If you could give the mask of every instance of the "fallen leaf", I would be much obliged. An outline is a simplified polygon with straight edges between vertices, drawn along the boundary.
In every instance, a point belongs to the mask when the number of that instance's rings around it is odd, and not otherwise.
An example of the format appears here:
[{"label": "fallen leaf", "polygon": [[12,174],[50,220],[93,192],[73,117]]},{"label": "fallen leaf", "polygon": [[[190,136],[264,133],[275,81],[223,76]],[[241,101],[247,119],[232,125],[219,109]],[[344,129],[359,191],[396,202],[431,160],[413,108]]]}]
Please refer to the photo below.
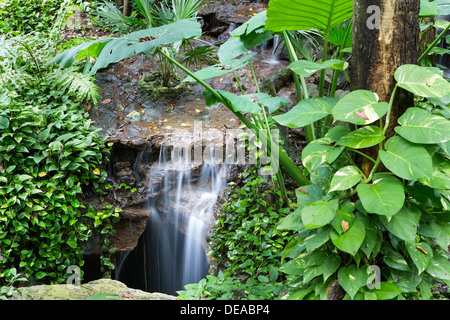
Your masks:
[{"label": "fallen leaf", "polygon": [[306,189],[301,189],[298,191],[305,194],[309,194],[309,191]]},{"label": "fallen leaf", "polygon": [[199,113],[202,111],[199,109],[195,109],[196,112]]},{"label": "fallen leaf", "polygon": [[104,100],[103,99],[102,104],[107,104],[111,102],[111,99],[109,98]]},{"label": "fallen leaf", "polygon": [[424,254],[428,255],[428,252],[420,246],[416,246],[416,248],[423,252]]},{"label": "fallen leaf", "polygon": [[346,220],[342,220],[341,222],[341,226],[344,233],[349,229],[349,224]]}]

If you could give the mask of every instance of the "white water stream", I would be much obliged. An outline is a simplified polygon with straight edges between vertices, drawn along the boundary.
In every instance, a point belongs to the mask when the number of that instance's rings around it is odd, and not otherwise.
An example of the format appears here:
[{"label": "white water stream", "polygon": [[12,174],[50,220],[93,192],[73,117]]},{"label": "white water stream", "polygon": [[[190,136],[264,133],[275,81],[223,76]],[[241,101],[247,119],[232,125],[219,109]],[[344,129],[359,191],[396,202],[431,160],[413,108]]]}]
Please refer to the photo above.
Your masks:
[{"label": "white water stream", "polygon": [[166,147],[160,149],[159,161],[152,170],[164,175],[162,183],[149,191],[160,195],[150,199],[147,204],[148,208],[152,211],[148,220],[146,230],[139,240],[139,244],[132,252],[124,254],[118,269],[116,278],[129,286],[151,292],[160,292],[175,294],[187,284],[197,282],[207,274],[209,267],[205,252],[207,232],[214,219],[213,209],[220,191],[226,183],[223,167],[216,165],[213,155],[211,161],[205,161],[200,168],[194,170],[187,153],[178,155],[176,163],[170,159],[175,159],[173,153],[170,158]]}]

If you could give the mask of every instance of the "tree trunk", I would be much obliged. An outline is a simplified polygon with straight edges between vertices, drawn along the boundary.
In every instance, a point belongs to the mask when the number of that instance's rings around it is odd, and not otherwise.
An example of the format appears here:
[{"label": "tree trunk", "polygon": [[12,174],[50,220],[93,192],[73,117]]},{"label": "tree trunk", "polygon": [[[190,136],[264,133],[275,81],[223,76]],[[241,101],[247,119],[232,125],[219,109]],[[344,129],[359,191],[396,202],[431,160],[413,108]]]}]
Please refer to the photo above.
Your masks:
[{"label": "tree trunk", "polygon": [[[415,64],[419,56],[419,40],[420,32],[418,15],[420,7],[420,0],[354,0],[353,17],[353,42],[352,57],[350,65],[351,90],[364,89],[374,92],[379,95],[379,101],[389,102],[395,84],[394,73],[397,68],[404,64]],[[413,96],[405,91],[397,90],[396,97],[392,109],[389,128],[386,133],[386,140],[395,133],[393,129],[397,124],[397,118],[409,107],[414,105]],[[364,157],[356,159],[362,170],[367,176],[372,168],[373,163]],[[375,146],[364,150],[366,154],[375,159],[379,147]]]},{"label": "tree trunk", "polygon": [[117,0],[115,1],[116,5],[116,8],[120,10],[122,10],[122,12],[125,16],[129,16],[130,14],[130,6],[131,4],[129,0]]}]

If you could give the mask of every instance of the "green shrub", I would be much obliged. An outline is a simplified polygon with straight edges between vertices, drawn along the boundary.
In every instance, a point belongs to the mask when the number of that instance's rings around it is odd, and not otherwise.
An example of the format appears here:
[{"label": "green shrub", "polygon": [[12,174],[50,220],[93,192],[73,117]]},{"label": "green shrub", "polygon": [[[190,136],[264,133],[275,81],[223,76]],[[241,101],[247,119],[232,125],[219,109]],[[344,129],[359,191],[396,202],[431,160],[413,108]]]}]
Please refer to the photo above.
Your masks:
[{"label": "green shrub", "polygon": [[[105,146],[85,114],[78,111],[78,104],[70,101],[67,97],[50,98],[44,104],[38,100],[42,98],[42,90],[29,87],[24,100],[12,99],[9,104],[3,104],[0,110],[0,246],[1,251],[0,272],[4,272],[13,266],[38,280],[60,282],[66,278],[66,270],[69,265],[83,265],[80,242],[88,238],[87,228],[80,220],[83,207],[78,198],[83,192],[82,187],[91,184],[95,190],[106,177],[106,173],[99,170]],[[49,92],[50,97],[58,96],[56,92]]]},{"label": "green shrub", "polygon": [[61,6],[64,2],[64,0],[43,0],[39,1],[31,0],[7,0],[0,2],[0,33],[6,34],[12,32],[21,33],[44,32],[52,28]]},{"label": "green shrub", "polygon": [[[86,209],[81,202],[86,191],[101,195],[107,173],[101,169],[104,157],[108,149],[104,142],[106,137],[101,138],[85,112],[79,109],[85,85],[96,90],[90,79],[74,70],[63,72],[43,63],[52,52],[53,44],[31,37],[16,37],[9,40],[0,39],[2,46],[0,50],[0,70],[4,73],[0,77],[0,286],[11,286],[18,274],[25,275],[28,279],[46,283],[60,283],[69,279],[68,269],[70,265],[83,266],[82,243],[90,236],[92,228],[98,229],[104,250],[101,259],[105,274],[113,267],[107,256],[111,249],[108,236],[114,233],[112,225],[119,217],[118,209],[111,206]],[[68,77],[79,80],[72,83]]]}]

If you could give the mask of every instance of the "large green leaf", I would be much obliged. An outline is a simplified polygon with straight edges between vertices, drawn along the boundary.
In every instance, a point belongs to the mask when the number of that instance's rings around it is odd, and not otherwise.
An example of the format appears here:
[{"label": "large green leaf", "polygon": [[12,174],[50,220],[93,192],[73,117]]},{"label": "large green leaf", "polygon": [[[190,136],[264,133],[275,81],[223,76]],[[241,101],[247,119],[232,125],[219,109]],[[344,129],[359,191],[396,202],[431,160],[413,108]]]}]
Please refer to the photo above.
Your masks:
[{"label": "large green leaf", "polygon": [[276,32],[287,30],[305,30],[313,28],[317,28],[327,32],[333,27],[352,17],[353,4],[353,0],[304,0],[300,1],[296,0],[273,0],[269,2],[269,7],[267,11],[267,16],[266,29]]},{"label": "large green leaf", "polygon": [[346,190],[352,187],[358,183],[363,178],[357,167],[352,165],[349,165],[338,170],[333,177],[330,184],[330,188],[329,192],[339,190]]},{"label": "large green leaf", "polygon": [[338,206],[338,200],[336,199],[328,202],[321,200],[310,204],[302,209],[301,213],[302,219],[306,229],[311,229],[320,227],[325,225],[332,221],[336,213]]},{"label": "large green leaf", "polygon": [[340,250],[348,253],[354,255],[356,254],[363,242],[365,237],[365,227],[364,223],[360,220],[356,219],[351,227],[345,232],[340,235],[334,231],[330,232],[330,237],[334,245]]},{"label": "large green leaf", "polygon": [[398,84],[398,86],[411,92],[419,96],[425,97],[436,98],[443,97],[450,93],[450,84],[441,76],[427,69],[427,68],[418,66],[418,65],[407,64],[401,66],[395,71],[394,76]]},{"label": "large green leaf", "polygon": [[388,221],[386,217],[380,217],[381,221],[388,230],[396,236],[406,242],[415,242],[418,224],[419,217],[417,217],[417,214],[407,207],[403,205],[403,208],[398,212]]},{"label": "large green leaf", "polygon": [[440,143],[450,140],[450,121],[447,119],[438,115],[432,114],[425,110],[414,107],[409,107],[406,111],[398,120],[399,126],[395,127],[395,131],[404,138],[412,142],[417,143],[429,144]]},{"label": "large green leaf", "polygon": [[394,136],[387,141],[385,145],[385,150],[380,150],[379,155],[383,164],[391,171],[398,176],[404,179],[411,180],[415,180],[432,174],[433,170],[432,163],[432,159],[430,155],[424,147],[412,143],[399,136]]},{"label": "large green leaf", "polygon": [[345,146],[357,149],[362,148],[367,148],[371,146],[375,145],[383,141],[386,137],[382,135],[382,129],[378,127],[374,126],[365,126],[350,132],[339,139],[336,144]]},{"label": "large green leaf", "polygon": [[81,50],[85,50],[91,45],[97,44],[99,42],[108,42],[103,48],[90,72],[91,75],[95,74],[99,69],[104,68],[110,64],[114,63],[143,52],[150,52],[158,46],[174,43],[180,40],[201,36],[202,32],[200,24],[194,20],[179,20],[179,21],[159,27],[137,31],[118,38],[110,38],[98,40],[82,44],[62,53],[49,61],[56,62],[62,66],[66,66],[70,65]]},{"label": "large green leaf", "polygon": [[355,265],[353,264],[348,267],[344,267],[339,269],[338,274],[338,280],[340,285],[349,295],[353,300],[353,298],[359,290],[359,289],[367,284],[367,279],[368,277],[365,266],[360,269]]},{"label": "large green leaf", "polygon": [[222,63],[235,58],[250,49],[258,46],[264,43],[272,37],[272,33],[269,31],[264,31],[264,27],[267,19],[266,11],[262,11],[234,30],[230,34],[231,38],[221,45],[218,51],[218,55],[219,59]]},{"label": "large green leaf", "polygon": [[282,125],[294,128],[297,127],[303,127],[323,118],[329,114],[331,109],[339,100],[336,98],[314,98],[310,99],[306,99],[302,100],[287,113],[272,117],[274,120]]},{"label": "large green leaf", "polygon": [[352,123],[358,125],[367,125],[377,120],[387,112],[389,104],[386,102],[378,102],[378,96],[373,92],[366,90],[355,90],[345,96],[335,105],[331,111],[335,121],[337,120]]},{"label": "large green leaf", "polygon": [[348,67],[348,63],[344,61],[336,59],[331,59],[333,60],[328,60],[321,63],[312,62],[307,60],[299,60],[292,63],[289,66],[290,69],[297,74],[304,77],[308,77],[318,71],[329,68],[329,69],[344,70]]},{"label": "large green leaf", "polygon": [[362,205],[367,212],[386,216],[389,219],[399,211],[403,206],[405,198],[405,192],[402,184],[397,178],[388,174],[380,173],[374,176],[373,184],[359,184],[356,189]]}]

